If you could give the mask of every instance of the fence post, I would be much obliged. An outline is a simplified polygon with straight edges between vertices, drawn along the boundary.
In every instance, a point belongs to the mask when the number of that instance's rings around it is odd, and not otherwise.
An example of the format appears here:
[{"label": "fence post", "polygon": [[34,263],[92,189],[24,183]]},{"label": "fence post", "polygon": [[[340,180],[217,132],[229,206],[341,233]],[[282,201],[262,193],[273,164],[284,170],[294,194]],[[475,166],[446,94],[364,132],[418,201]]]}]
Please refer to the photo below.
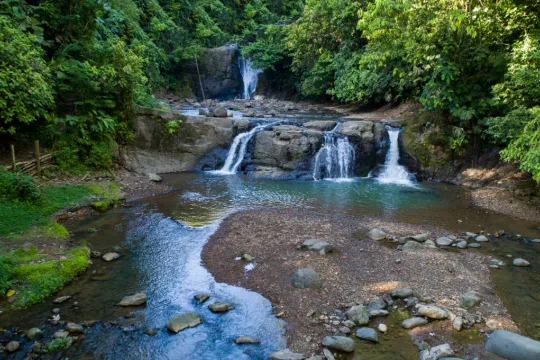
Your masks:
[{"label": "fence post", "polygon": [[13,173],[16,173],[16,162],[15,153],[15,149],[14,145],[11,145],[11,149],[12,165],[12,169]]},{"label": "fence post", "polygon": [[41,167],[40,160],[41,162],[40,155],[40,151],[39,140],[35,140],[35,144],[36,162],[37,176],[40,177],[41,177]]}]

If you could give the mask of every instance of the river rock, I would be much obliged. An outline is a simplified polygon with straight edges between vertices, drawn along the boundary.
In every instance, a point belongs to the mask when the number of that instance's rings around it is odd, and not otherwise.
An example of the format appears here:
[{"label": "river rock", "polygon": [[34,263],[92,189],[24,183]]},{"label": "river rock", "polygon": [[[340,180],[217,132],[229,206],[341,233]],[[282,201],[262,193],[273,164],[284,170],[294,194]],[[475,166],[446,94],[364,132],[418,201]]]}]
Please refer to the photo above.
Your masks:
[{"label": "river rock", "polygon": [[305,250],[316,251],[320,253],[320,254],[324,254],[328,253],[332,251],[332,249],[331,245],[326,242],[327,241],[316,239],[311,239],[309,240],[305,240],[301,247],[301,248]]},{"label": "river rock", "polygon": [[441,237],[436,240],[436,244],[439,246],[450,246],[453,242],[453,240],[447,237]]},{"label": "river rock", "polygon": [[318,121],[310,121],[303,124],[304,127],[307,128],[317,130],[323,132],[333,130],[336,125],[336,121],[328,121],[320,120]]},{"label": "river rock", "polygon": [[377,300],[370,301],[367,306],[367,309],[371,311],[372,310],[383,310],[387,307],[387,303],[382,299],[375,299]]},{"label": "river rock", "polygon": [[11,341],[5,346],[5,350],[8,352],[14,352],[18,350],[20,346],[19,342],[15,341]]},{"label": "river rock", "polygon": [[428,322],[428,320],[424,318],[420,317],[413,317],[415,318],[410,318],[403,321],[401,325],[402,325],[402,327],[406,329],[410,329],[427,324]]},{"label": "river rock", "polygon": [[330,349],[345,352],[354,352],[354,342],[351,338],[343,336],[326,336],[323,340],[322,345]]},{"label": "river rock", "polygon": [[449,344],[444,344],[436,346],[432,347],[430,350],[425,350],[421,352],[420,356],[420,360],[436,360],[440,359],[454,355],[454,351],[453,350]]},{"label": "river rock", "polygon": [[66,301],[72,297],[73,296],[60,296],[62,297],[55,298],[53,301],[53,303],[60,304],[58,303],[62,303]]},{"label": "river rock", "polygon": [[387,325],[381,323],[381,324],[378,325],[378,330],[382,333],[386,333],[388,330]]},{"label": "river rock", "polygon": [[418,315],[427,317],[431,319],[441,320],[442,319],[447,319],[449,315],[448,316],[448,312],[436,306],[432,305],[419,305],[417,309],[418,311]]},{"label": "river rock", "polygon": [[201,304],[207,301],[210,297],[211,296],[205,293],[199,293],[194,296],[195,301],[196,300]]},{"label": "river rock", "polygon": [[120,257],[121,256],[117,253],[113,252],[108,252],[110,253],[106,253],[102,258],[106,261],[109,262],[114,260]]},{"label": "river rock", "polygon": [[167,324],[167,328],[172,332],[177,333],[185,329],[198,326],[202,322],[200,317],[194,313],[185,313],[178,315],[174,316]]},{"label": "river rock", "polygon": [[322,286],[322,282],[321,278],[318,273],[317,273],[311,268],[305,268],[301,269],[298,269],[294,274],[291,280],[293,287],[301,289],[312,288],[319,288]]},{"label": "river rock", "polygon": [[216,108],[215,108],[213,112],[214,116],[220,118],[224,118],[228,117],[228,111],[224,107],[220,106]]},{"label": "river rock", "polygon": [[288,349],[284,349],[270,354],[269,357],[270,360],[304,360],[305,356],[303,354],[299,353],[295,353]]},{"label": "river rock", "polygon": [[477,243],[472,243],[468,244],[468,247],[471,248],[480,248],[481,246],[481,244]]},{"label": "river rock", "polygon": [[480,304],[482,300],[482,299],[479,294],[475,291],[469,291],[469,292],[462,294],[459,299],[460,301],[460,306],[467,309],[471,308]]},{"label": "river rock", "polygon": [[489,337],[485,345],[486,350],[492,353],[509,360],[517,360],[540,359],[540,342],[524,336],[504,330],[495,330]]},{"label": "river rock", "polygon": [[83,327],[80,325],[72,322],[68,322],[66,325],[65,329],[69,332],[72,333],[83,333],[84,331]]},{"label": "river rock", "polygon": [[65,330],[57,330],[53,335],[54,338],[65,338],[69,336],[69,332]]},{"label": "river rock", "polygon": [[31,328],[26,332],[26,336],[29,340],[33,340],[43,336],[43,332],[38,328]]},{"label": "river rock", "polygon": [[231,304],[223,302],[215,302],[211,304],[208,307],[212,312],[217,313],[224,313],[234,309],[235,307]]},{"label": "river rock", "polygon": [[525,267],[530,266],[530,263],[527,261],[521,258],[517,258],[513,260],[513,265],[517,267]]},{"label": "river rock", "polygon": [[147,174],[150,181],[155,182],[161,182],[162,180],[162,178],[158,175],[154,173],[149,173]]},{"label": "river rock", "polygon": [[380,316],[386,316],[390,313],[386,310],[380,309],[368,309],[368,314],[369,318]]},{"label": "river rock", "polygon": [[414,293],[412,289],[406,288],[397,288],[391,292],[391,296],[394,298],[401,298],[401,299],[413,296]]},{"label": "river rock", "polygon": [[260,344],[260,340],[245,336],[241,336],[237,338],[236,337],[235,342],[237,344]]},{"label": "river rock", "polygon": [[452,327],[457,331],[461,331],[463,326],[463,318],[460,316],[456,316],[453,322]]},{"label": "river rock", "polygon": [[347,318],[352,321],[357,325],[367,325],[369,322],[369,316],[367,308],[362,305],[355,305],[350,308],[346,313]]},{"label": "river rock", "polygon": [[387,238],[387,234],[383,231],[379,229],[373,229],[367,233],[368,237],[374,240],[378,241],[383,240]]},{"label": "river rock", "polygon": [[137,293],[133,295],[127,296],[123,298],[122,299],[118,305],[126,307],[131,306],[137,306],[145,304],[147,301],[147,297],[145,293],[141,292],[142,293]]},{"label": "river rock", "polygon": [[[325,359],[327,360],[335,360],[335,358],[333,354],[329,349],[325,348],[323,348],[323,354]],[[323,360],[325,360],[324,359],[320,359]]]},{"label": "river rock", "polygon": [[460,249],[464,249],[468,247],[468,245],[467,241],[463,240],[457,243],[456,247]]},{"label": "river rock", "polygon": [[532,238],[531,243],[540,243],[540,239],[533,239]]},{"label": "river rock", "polygon": [[424,242],[429,239],[429,234],[425,233],[421,234],[420,234],[409,236],[405,236],[407,237],[400,238],[400,243],[406,244],[408,241]]},{"label": "river rock", "polygon": [[413,252],[423,250],[426,248],[423,244],[415,241],[410,241],[406,243],[405,243],[402,248],[402,251],[407,252]]},{"label": "river rock", "polygon": [[356,332],[356,337],[373,342],[377,343],[379,340],[378,335],[374,329],[366,327],[362,327],[364,328],[359,328]]},{"label": "river rock", "polygon": [[475,241],[480,242],[487,242],[489,241],[488,237],[484,235],[480,235],[475,238]]}]

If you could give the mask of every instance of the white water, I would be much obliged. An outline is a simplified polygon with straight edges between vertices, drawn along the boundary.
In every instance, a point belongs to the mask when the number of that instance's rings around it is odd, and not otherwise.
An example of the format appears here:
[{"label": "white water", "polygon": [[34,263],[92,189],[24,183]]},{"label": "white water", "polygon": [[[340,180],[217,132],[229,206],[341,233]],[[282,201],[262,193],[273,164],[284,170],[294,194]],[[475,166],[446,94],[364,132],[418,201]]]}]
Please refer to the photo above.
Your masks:
[{"label": "white water", "polygon": [[387,126],[390,142],[390,148],[385,160],[384,169],[378,177],[378,181],[382,183],[390,183],[413,186],[415,180],[414,175],[410,174],[405,167],[399,164],[399,141],[398,143],[400,129]]},{"label": "white water", "polygon": [[325,142],[324,146],[316,153],[315,162],[313,173],[314,180],[329,179],[333,179],[337,181],[350,181],[352,177],[354,164],[355,155],[353,147],[351,146],[347,137],[340,135],[336,132],[340,125],[338,124],[331,132],[325,132],[324,136]]},{"label": "white water", "polygon": [[245,59],[241,57],[239,59],[239,64],[243,82],[243,90],[242,99],[251,99],[256,90],[258,78],[258,74],[262,73],[262,69],[252,69],[252,59]]},{"label": "white water", "polygon": [[280,122],[274,122],[272,123],[259,125],[248,132],[242,133],[236,136],[232,144],[227,156],[224,166],[219,170],[213,172],[219,174],[228,175],[235,174],[238,168],[242,162],[244,158],[248,143],[251,139],[256,133],[274,125],[278,124]]}]

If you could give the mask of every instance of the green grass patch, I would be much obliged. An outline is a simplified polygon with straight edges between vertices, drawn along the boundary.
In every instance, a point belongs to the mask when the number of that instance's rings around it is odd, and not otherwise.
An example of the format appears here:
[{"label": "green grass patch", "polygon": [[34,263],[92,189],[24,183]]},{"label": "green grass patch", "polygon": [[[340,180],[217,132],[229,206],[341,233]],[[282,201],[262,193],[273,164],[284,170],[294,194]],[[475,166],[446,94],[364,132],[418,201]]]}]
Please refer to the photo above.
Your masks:
[{"label": "green grass patch", "polygon": [[59,350],[67,349],[68,348],[72,345],[73,341],[70,337],[65,337],[67,338],[57,338],[51,341],[47,346],[47,352],[55,352]]},{"label": "green grass patch", "polygon": [[90,250],[86,247],[80,247],[69,250],[64,253],[65,260],[48,260],[45,255],[39,254],[38,249],[34,247],[26,249],[18,249],[0,256],[0,280],[3,285],[0,285],[0,290],[3,294],[10,288],[16,290],[15,296],[15,300],[12,304],[12,308],[23,308],[42,301],[56,292],[67,282],[71,281],[87,269]]}]

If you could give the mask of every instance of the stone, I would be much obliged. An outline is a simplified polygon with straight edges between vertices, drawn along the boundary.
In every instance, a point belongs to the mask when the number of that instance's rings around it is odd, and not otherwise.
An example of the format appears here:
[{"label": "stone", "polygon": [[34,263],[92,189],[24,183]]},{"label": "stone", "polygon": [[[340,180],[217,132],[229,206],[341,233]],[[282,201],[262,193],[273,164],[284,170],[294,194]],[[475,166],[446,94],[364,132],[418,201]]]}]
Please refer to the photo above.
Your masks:
[{"label": "stone", "polygon": [[394,290],[393,290],[391,294],[392,297],[395,298],[401,298],[401,299],[413,296],[414,293],[412,289],[406,288],[398,288]]},{"label": "stone", "polygon": [[113,252],[109,252],[102,256],[103,259],[108,262],[112,261],[120,257],[121,256],[117,253]]},{"label": "stone", "polygon": [[53,301],[53,303],[60,304],[58,303],[62,303],[66,301],[72,297],[73,296],[60,296],[62,297],[55,298]]},{"label": "stone", "polygon": [[234,309],[235,307],[231,304],[223,302],[215,302],[211,304],[208,307],[212,312],[217,313],[224,313]]},{"label": "stone", "polygon": [[330,244],[323,240],[315,239],[305,240],[301,247],[301,249],[306,250],[319,252],[320,254],[324,254],[328,253],[332,251],[332,247]]},{"label": "stone", "polygon": [[517,267],[525,267],[530,266],[530,263],[527,261],[521,258],[517,258],[513,260],[512,264]]},{"label": "stone", "polygon": [[492,319],[486,321],[486,326],[491,329],[493,330],[497,328],[499,325],[499,324],[496,320]]},{"label": "stone", "polygon": [[236,337],[235,342],[237,344],[260,344],[260,340],[245,336],[241,336],[237,338]]},{"label": "stone", "polygon": [[480,304],[482,301],[482,299],[479,294],[475,291],[469,291],[469,292],[462,294],[459,299],[460,303],[461,308],[469,309]]},{"label": "stone", "polygon": [[471,248],[480,248],[481,246],[481,244],[477,243],[472,243],[468,244],[468,247]]},{"label": "stone", "polygon": [[317,273],[311,268],[305,268],[301,269],[298,269],[294,274],[291,281],[293,287],[300,289],[313,288],[319,288],[322,286],[322,282],[321,278],[318,273]]},{"label": "stone", "polygon": [[329,349],[325,348],[323,348],[323,354],[326,359],[327,360],[335,360],[335,358],[331,351]]},{"label": "stone", "polygon": [[367,325],[369,322],[369,318],[368,309],[362,305],[356,305],[348,309],[346,313],[347,318],[352,321],[357,325]]},{"label": "stone", "polygon": [[457,243],[456,247],[460,249],[464,249],[468,247],[468,245],[467,241],[463,240]]},{"label": "stone", "polygon": [[325,131],[329,131],[333,129],[336,125],[336,121],[329,121],[319,120],[317,121],[310,121],[303,124],[304,127],[307,128],[316,130],[324,132]]},{"label": "stone", "polygon": [[504,330],[495,330],[489,337],[486,342],[485,345],[486,350],[505,359],[512,360],[517,360],[540,359],[540,342],[524,336]]},{"label": "stone", "polygon": [[388,330],[387,325],[381,323],[381,324],[378,325],[378,330],[382,333],[386,333]]},{"label": "stone", "polygon": [[380,310],[372,309],[368,309],[368,314],[369,318],[380,316],[386,316],[390,313],[386,310]]},{"label": "stone", "polygon": [[444,344],[436,346],[432,347],[429,351],[425,350],[421,353],[420,358],[422,360],[436,360],[455,355],[453,350],[449,344]]},{"label": "stone", "polygon": [[142,293],[137,293],[133,295],[127,296],[123,298],[122,299],[118,305],[126,307],[131,306],[137,306],[141,305],[146,304],[147,300],[147,297],[145,293],[141,292]]},{"label": "stone", "polygon": [[375,299],[377,300],[370,301],[367,306],[367,309],[371,311],[372,310],[383,310],[387,307],[387,303],[382,299]]},{"label": "stone", "polygon": [[403,245],[402,250],[402,251],[407,252],[413,252],[426,249],[426,247],[421,243],[414,241],[410,241]]},{"label": "stone", "polygon": [[540,243],[540,239],[532,239],[531,242],[534,243]]},{"label": "stone", "polygon": [[379,340],[378,335],[374,329],[367,327],[362,327],[364,328],[359,328],[356,332],[355,336],[361,339],[366,340],[377,343]]},{"label": "stone", "polygon": [[6,351],[11,353],[16,351],[18,350],[20,346],[19,342],[15,341],[10,341],[5,347],[5,349]]},{"label": "stone", "polygon": [[54,338],[65,338],[69,336],[69,332],[65,330],[57,330],[53,335]]},{"label": "stone", "polygon": [[478,234],[471,232],[467,232],[463,234],[465,235],[464,236],[468,239],[473,239],[477,237],[478,235]]},{"label": "stone", "polygon": [[194,313],[185,313],[178,315],[174,316],[167,324],[167,328],[172,332],[177,333],[187,328],[197,327],[202,322],[200,317]]},{"label": "stone", "polygon": [[299,353],[295,353],[288,349],[284,349],[270,354],[269,356],[269,360],[304,360],[305,358],[304,354]]},{"label": "stone", "polygon": [[38,338],[43,337],[43,335],[42,331],[38,328],[31,328],[26,332],[26,336],[29,340],[33,340]]},{"label": "stone", "polygon": [[480,242],[487,242],[489,241],[488,237],[484,235],[480,235],[475,238],[475,241]]},{"label": "stone", "polygon": [[460,316],[456,316],[454,320],[453,321],[452,325],[453,329],[457,331],[461,331],[463,326],[463,318]]},{"label": "stone", "polygon": [[161,182],[162,180],[162,178],[158,175],[154,173],[149,173],[147,174],[150,181],[155,182]]},{"label": "stone", "polygon": [[144,333],[148,335],[153,336],[157,335],[159,331],[159,329],[155,328],[145,328],[143,331]]},{"label": "stone", "polygon": [[439,246],[450,246],[453,242],[453,240],[447,237],[441,237],[436,240],[436,244]]},{"label": "stone", "polygon": [[216,108],[215,108],[213,112],[215,118],[216,117],[220,118],[224,118],[228,117],[228,111],[224,107],[220,106]]},{"label": "stone", "polygon": [[427,324],[428,322],[428,320],[424,318],[420,317],[413,317],[415,318],[410,318],[403,321],[401,325],[402,325],[402,327],[406,329],[410,329]]},{"label": "stone", "polygon": [[345,326],[341,326],[338,330],[339,330],[339,333],[347,335],[348,333],[349,335],[351,331],[349,327]]},{"label": "stone", "polygon": [[379,229],[373,229],[367,233],[367,236],[373,240],[378,241],[383,240],[387,238],[387,234],[383,231]]},{"label": "stone", "polygon": [[439,320],[443,319],[447,319],[449,315],[448,312],[436,306],[432,305],[419,305],[418,308],[418,315],[427,317],[427,318]]},{"label": "stone", "polygon": [[69,332],[72,333],[84,333],[84,330],[82,326],[78,324],[72,322],[68,322],[66,325],[65,329]]},{"label": "stone", "polygon": [[205,293],[199,293],[194,296],[195,301],[196,300],[201,304],[207,301],[210,297],[211,296]]},{"label": "stone", "polygon": [[326,336],[323,340],[322,345],[330,349],[345,352],[354,352],[354,342],[351,338],[343,336]]},{"label": "stone", "polygon": [[424,242],[428,240],[429,238],[429,234],[425,233],[421,234],[419,234],[407,237],[407,239],[410,239],[419,242]]},{"label": "stone", "polygon": [[249,262],[254,260],[254,257],[249,254],[246,253],[241,256],[241,258],[242,260],[247,261]]}]

